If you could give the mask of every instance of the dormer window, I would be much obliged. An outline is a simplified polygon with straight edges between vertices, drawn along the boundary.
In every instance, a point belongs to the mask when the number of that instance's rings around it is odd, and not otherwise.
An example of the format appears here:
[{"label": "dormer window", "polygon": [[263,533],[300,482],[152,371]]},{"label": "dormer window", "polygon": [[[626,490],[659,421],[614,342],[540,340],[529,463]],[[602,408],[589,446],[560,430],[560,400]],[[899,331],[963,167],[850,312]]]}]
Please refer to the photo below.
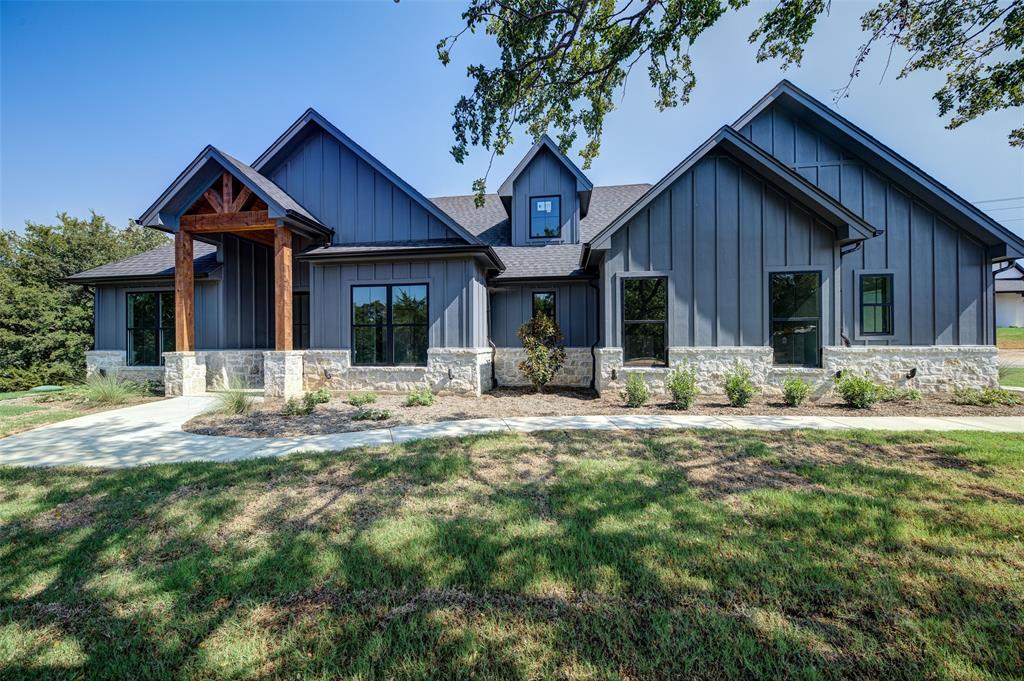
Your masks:
[{"label": "dormer window", "polygon": [[561,234],[560,196],[544,196],[542,197],[530,197],[530,238],[559,238]]}]

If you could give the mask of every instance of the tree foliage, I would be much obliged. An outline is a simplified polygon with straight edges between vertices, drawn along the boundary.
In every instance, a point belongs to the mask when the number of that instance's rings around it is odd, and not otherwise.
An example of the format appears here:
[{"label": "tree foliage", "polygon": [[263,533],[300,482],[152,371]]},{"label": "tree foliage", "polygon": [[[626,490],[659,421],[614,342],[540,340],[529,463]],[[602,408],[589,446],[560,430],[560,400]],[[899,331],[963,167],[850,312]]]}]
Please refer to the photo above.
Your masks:
[{"label": "tree foliage", "polygon": [[557,323],[546,314],[538,314],[525,322],[517,332],[526,352],[526,357],[518,365],[519,370],[524,377],[528,379],[539,393],[552,380],[565,363],[567,356],[562,342],[562,334]]},{"label": "tree foliage", "polygon": [[[579,153],[587,169],[599,152],[604,121],[633,68],[641,62],[656,93],[655,106],[660,110],[687,103],[697,82],[689,50],[696,40],[725,14],[745,7],[750,0],[470,0],[461,30],[442,39],[437,45],[438,57],[446,66],[461,36],[482,30],[494,40],[499,52],[497,65],[473,64],[466,71],[473,82],[473,93],[461,97],[454,108],[452,156],[462,164],[471,146],[479,146],[501,156],[513,141],[513,129],[522,125],[533,138],[554,130],[558,145],[567,154],[582,130],[584,138]],[[898,78],[919,70],[939,70],[946,75],[946,83],[935,95],[940,115],[955,112],[947,127],[954,128],[989,111],[1023,105],[1024,61],[1020,53],[1024,34],[1024,0],[884,0],[863,14],[861,23],[869,38],[855,56],[849,79],[854,80],[873,47],[879,43],[902,48],[910,55]],[[756,60],[779,60],[783,68],[799,64],[819,19],[829,14],[830,0],[781,0],[761,15],[748,41],[757,45]],[[478,205],[482,205],[487,176],[473,182]],[[1010,144],[1024,146],[1024,127],[1011,131]],[[848,95],[849,82],[836,96]]]},{"label": "tree foliage", "polygon": [[23,233],[0,229],[0,389],[19,389],[43,383],[73,380],[84,377],[84,354],[93,344],[93,301],[91,293],[83,286],[63,283],[64,277],[137,254],[168,242],[167,238],[159,232],[134,225],[121,229],[109,224],[104,217],[94,213],[86,220],[60,213],[56,224],[48,225],[28,222]]}]

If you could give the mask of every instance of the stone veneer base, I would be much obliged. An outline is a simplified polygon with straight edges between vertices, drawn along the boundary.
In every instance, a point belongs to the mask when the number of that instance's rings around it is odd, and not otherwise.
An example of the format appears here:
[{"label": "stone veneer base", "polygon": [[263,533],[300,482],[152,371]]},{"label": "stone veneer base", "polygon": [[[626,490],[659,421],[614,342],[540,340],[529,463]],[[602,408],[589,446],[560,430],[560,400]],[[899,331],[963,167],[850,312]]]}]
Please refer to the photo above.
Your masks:
[{"label": "stone veneer base", "polygon": [[[566,363],[555,375],[550,385],[562,387],[590,387],[593,370],[593,359],[590,347],[566,347]],[[532,385],[519,371],[519,363],[526,358],[526,350],[520,347],[501,347],[495,349],[495,368],[498,385],[520,387]]]},{"label": "stone veneer base", "polygon": [[427,366],[372,367],[351,365],[350,350],[306,350],[303,354],[302,382],[305,390],[314,390],[325,387],[332,391],[373,390],[392,392],[407,392],[427,385],[436,393],[470,394],[478,395],[491,388],[491,352],[489,348],[429,348]]},{"label": "stone veneer base", "polygon": [[206,392],[206,367],[202,357],[195,352],[164,352],[163,356],[164,360],[164,384],[165,394],[169,396],[184,396],[202,394]]}]

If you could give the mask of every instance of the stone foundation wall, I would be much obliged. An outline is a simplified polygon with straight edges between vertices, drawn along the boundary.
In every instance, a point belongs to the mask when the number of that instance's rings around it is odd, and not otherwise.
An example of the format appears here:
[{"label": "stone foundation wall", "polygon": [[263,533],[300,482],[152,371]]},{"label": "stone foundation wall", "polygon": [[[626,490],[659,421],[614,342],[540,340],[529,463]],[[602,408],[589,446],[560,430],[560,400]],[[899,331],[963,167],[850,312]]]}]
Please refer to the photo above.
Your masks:
[{"label": "stone foundation wall", "polygon": [[[830,378],[838,371],[849,371],[887,385],[917,389],[924,393],[944,392],[963,387],[980,388],[998,386],[998,356],[995,346],[899,346],[869,347],[823,347],[822,366]],[[912,370],[916,370],[914,377],[908,377]]]},{"label": "stone foundation wall", "polygon": [[659,394],[666,392],[664,382],[670,372],[677,367],[689,365],[696,370],[698,387],[704,393],[722,393],[725,374],[733,368],[736,362],[750,369],[753,381],[758,385],[766,385],[772,366],[772,348],[756,346],[735,347],[670,347],[668,351],[669,367],[639,367],[623,366],[622,348],[598,348],[598,373],[597,390],[601,392],[621,389],[625,384],[627,375],[634,373],[642,375],[654,393]]},{"label": "stone foundation wall", "polygon": [[[568,387],[590,387],[593,367],[593,360],[590,347],[566,347],[566,363],[556,374],[550,385]],[[527,386],[531,383],[520,373],[518,364],[526,358],[526,352],[524,348],[497,348],[495,354],[495,362],[496,374],[499,386]]]},{"label": "stone foundation wall", "polygon": [[126,353],[122,350],[107,350],[103,351],[86,351],[86,376],[90,377],[98,375],[116,375],[122,378],[140,383],[151,382],[163,384],[164,380],[164,368],[149,366],[126,366]]},{"label": "stone foundation wall", "polygon": [[389,392],[408,392],[426,385],[436,392],[478,395],[491,388],[490,374],[491,352],[489,348],[429,348],[426,367],[352,367],[350,350],[308,350],[303,353],[302,383],[305,390],[314,390],[325,387],[334,392],[354,390],[373,390]]},{"label": "stone foundation wall", "polygon": [[217,350],[213,351],[197,351],[197,355],[202,358],[206,366],[207,390],[222,390],[233,387],[250,388],[262,388],[264,384],[264,356],[265,350]]},{"label": "stone foundation wall", "polygon": [[303,377],[304,365],[303,351],[264,351],[263,356],[263,380],[264,396],[268,399],[286,399],[299,396],[304,392]]}]

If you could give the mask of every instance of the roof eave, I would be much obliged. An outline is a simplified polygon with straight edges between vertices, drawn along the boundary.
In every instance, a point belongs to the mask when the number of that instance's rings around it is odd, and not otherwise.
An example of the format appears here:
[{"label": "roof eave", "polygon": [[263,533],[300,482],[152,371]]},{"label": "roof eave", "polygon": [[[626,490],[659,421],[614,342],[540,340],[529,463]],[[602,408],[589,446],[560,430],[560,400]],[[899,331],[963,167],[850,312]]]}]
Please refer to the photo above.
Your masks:
[{"label": "roof eave", "polygon": [[324,248],[324,252],[308,251],[295,255],[299,260],[328,261],[338,261],[388,259],[404,257],[422,257],[440,255],[454,255],[467,254],[484,256],[491,264],[493,269],[504,272],[506,268],[503,262],[491,246],[480,244],[469,244],[467,245],[403,248],[399,247],[388,251],[381,250],[353,251],[341,253],[332,252]]}]

